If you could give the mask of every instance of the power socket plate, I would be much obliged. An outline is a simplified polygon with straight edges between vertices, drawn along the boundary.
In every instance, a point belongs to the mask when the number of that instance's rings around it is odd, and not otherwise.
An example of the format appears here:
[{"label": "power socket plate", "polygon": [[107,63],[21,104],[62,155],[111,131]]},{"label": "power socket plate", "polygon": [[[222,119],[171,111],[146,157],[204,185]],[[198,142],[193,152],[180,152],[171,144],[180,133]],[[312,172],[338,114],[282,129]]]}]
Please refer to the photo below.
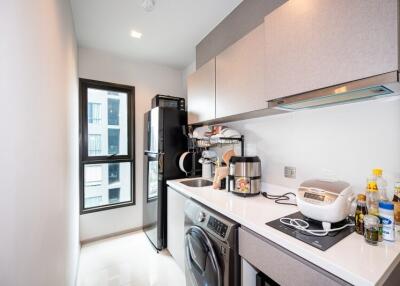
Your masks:
[{"label": "power socket plate", "polygon": [[295,179],[296,177],[296,168],[294,167],[285,166],[284,169],[284,177],[287,178]]}]

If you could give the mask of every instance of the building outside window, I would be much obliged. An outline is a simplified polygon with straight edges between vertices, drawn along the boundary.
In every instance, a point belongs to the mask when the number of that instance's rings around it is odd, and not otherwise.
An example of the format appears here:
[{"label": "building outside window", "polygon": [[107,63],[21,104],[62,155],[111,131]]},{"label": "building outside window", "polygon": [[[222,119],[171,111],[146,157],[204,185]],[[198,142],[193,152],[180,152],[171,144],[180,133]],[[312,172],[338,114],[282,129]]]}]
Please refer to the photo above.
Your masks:
[{"label": "building outside window", "polygon": [[102,176],[103,169],[101,165],[89,165],[91,166],[87,166],[85,170],[86,175],[85,178],[85,185],[90,186],[98,186],[102,184],[102,182],[103,174]]},{"label": "building outside window", "polygon": [[80,79],[81,91],[81,125],[82,129],[81,160],[81,213],[97,211],[115,207],[130,205],[134,204],[134,122],[134,91],[133,87],[124,86],[89,80]]},{"label": "building outside window", "polygon": [[88,105],[88,123],[91,124],[100,124],[101,122],[101,104],[99,103],[89,102]]},{"label": "building outside window", "polygon": [[101,135],[99,134],[89,134],[88,141],[88,154],[89,156],[93,156],[100,155],[101,153]]},{"label": "building outside window", "polygon": [[97,206],[102,204],[102,201],[103,197],[101,196],[97,196],[93,197],[89,197],[85,198],[85,207],[88,208]]},{"label": "building outside window", "polygon": [[109,184],[112,184],[120,181],[120,165],[118,164],[109,164],[108,167],[108,180]]},{"label": "building outside window", "polygon": [[119,125],[119,111],[120,101],[119,99],[109,98],[108,99],[108,124],[111,125]]},{"label": "building outside window", "polygon": [[120,130],[118,129],[110,129],[112,128],[108,129],[108,154],[110,155],[119,153],[120,137]]},{"label": "building outside window", "polygon": [[120,188],[111,188],[113,189],[109,189],[109,202],[110,204],[117,203],[120,201]]}]

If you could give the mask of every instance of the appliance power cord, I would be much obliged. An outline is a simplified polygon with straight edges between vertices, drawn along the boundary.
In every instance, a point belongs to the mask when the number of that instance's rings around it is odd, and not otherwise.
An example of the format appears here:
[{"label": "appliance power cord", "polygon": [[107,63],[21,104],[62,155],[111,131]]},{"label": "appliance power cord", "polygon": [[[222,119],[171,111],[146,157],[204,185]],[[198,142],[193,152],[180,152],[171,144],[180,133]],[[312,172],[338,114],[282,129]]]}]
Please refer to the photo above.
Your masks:
[{"label": "appliance power cord", "polygon": [[312,230],[308,229],[309,225],[309,223],[304,220],[295,218],[281,218],[280,221],[282,224],[287,225],[296,229],[306,232],[315,236],[326,236],[329,232],[338,231],[343,229],[347,227],[351,227],[355,225],[356,224],[352,223],[346,224],[338,228],[332,229],[331,228],[331,223],[326,222],[322,222],[323,229],[321,230]]},{"label": "appliance power cord", "polygon": [[281,195],[275,195],[269,194],[266,192],[262,192],[261,194],[266,198],[272,200],[274,200],[275,203],[285,205],[290,205],[297,206],[297,204],[295,203],[287,202],[285,201],[290,201],[291,198],[289,196],[291,195],[295,197],[296,197],[296,194],[292,192],[288,192]]}]

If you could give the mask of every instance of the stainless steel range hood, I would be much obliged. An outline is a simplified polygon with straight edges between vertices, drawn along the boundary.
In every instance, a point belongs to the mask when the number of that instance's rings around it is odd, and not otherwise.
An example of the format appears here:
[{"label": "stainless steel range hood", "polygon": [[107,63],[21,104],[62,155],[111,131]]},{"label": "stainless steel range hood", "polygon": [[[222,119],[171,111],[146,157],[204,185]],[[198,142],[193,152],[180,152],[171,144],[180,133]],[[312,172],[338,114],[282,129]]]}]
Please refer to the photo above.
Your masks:
[{"label": "stainless steel range hood", "polygon": [[400,95],[399,71],[394,71],[387,73],[378,75],[333,86],[299,94],[272,100],[268,102],[268,108],[276,108],[290,111],[315,108],[341,104],[361,101],[396,95]]}]

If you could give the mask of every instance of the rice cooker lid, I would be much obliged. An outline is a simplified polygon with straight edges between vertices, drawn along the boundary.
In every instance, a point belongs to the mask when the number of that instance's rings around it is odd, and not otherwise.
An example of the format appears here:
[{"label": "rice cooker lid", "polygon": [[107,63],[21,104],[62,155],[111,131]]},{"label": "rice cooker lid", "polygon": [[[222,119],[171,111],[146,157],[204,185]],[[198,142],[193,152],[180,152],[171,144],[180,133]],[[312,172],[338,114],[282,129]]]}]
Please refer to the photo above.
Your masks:
[{"label": "rice cooker lid", "polygon": [[313,189],[311,188],[319,189],[323,190],[327,192],[334,193],[338,195],[342,194],[340,193],[342,192],[350,187],[350,184],[344,181],[326,181],[314,179],[312,180],[308,180],[304,182],[300,185],[300,188],[308,188]]}]

